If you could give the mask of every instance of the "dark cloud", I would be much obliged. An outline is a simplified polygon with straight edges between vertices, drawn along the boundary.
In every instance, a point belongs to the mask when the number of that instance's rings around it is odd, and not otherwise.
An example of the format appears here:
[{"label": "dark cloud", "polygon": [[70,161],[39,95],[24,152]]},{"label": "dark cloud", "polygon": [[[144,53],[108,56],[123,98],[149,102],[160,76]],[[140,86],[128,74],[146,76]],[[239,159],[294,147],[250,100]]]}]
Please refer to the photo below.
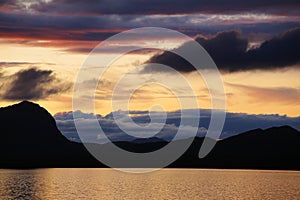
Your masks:
[{"label": "dark cloud", "polygon": [[[231,21],[221,16],[197,15],[159,15],[154,17],[151,15],[111,15],[89,16],[82,16],[78,15],[74,16],[16,13],[0,12],[0,38],[22,39],[23,44],[26,39],[32,40],[24,43],[30,45],[43,45],[48,46],[48,43],[39,42],[35,39],[41,40],[96,41],[102,41],[115,34],[127,29],[139,27],[152,26],[169,28],[183,32],[190,36],[194,36],[199,33],[204,34],[214,34],[219,31],[237,29],[243,30],[243,33],[251,33],[264,32],[274,34],[300,25],[299,19],[294,17],[286,18],[282,21],[272,18],[265,20],[264,17],[256,19],[255,15],[251,16],[251,23],[249,19],[243,20],[236,16]],[[77,49],[73,51],[86,51],[86,49]],[[87,48],[92,48],[95,46],[91,45]]]},{"label": "dark cloud", "polygon": [[[100,41],[112,35],[121,30],[114,30],[114,27],[123,28],[122,21],[120,23],[113,23],[114,20],[107,16],[103,17],[87,16],[56,16],[34,15],[24,14],[2,13],[0,11],[0,37],[7,38],[28,38],[51,39],[79,40],[96,40]],[[112,23],[115,26],[111,26]]]},{"label": "dark cloud", "polygon": [[[300,62],[300,28],[295,28],[274,37],[264,42],[258,48],[249,49],[249,43],[248,39],[242,37],[240,33],[236,31],[228,31],[222,32],[211,38],[207,39],[201,36],[197,37],[196,41],[202,45],[210,55],[220,70],[230,72],[250,70],[260,69],[262,70],[286,67],[299,64]],[[184,59],[170,52],[164,52],[161,54],[155,55],[146,63],[160,63],[171,67],[179,71],[186,72],[195,71],[194,67]],[[145,71],[151,70],[155,70],[159,71],[161,69],[154,69],[150,66],[146,66]],[[182,49],[188,49],[188,43],[178,47]]]},{"label": "dark cloud", "polygon": [[29,68],[31,69],[22,70],[14,74],[7,77],[1,77],[8,81],[0,87],[3,92],[2,99],[9,100],[34,100],[46,98],[50,95],[56,94],[67,91],[71,87],[70,83],[63,82],[55,76],[51,70],[42,70],[34,68]]},{"label": "dark cloud", "polygon": [[282,34],[262,43],[260,47],[250,50],[245,53],[245,59],[247,63],[245,63],[245,67],[253,68],[262,66],[262,68],[266,68],[281,67],[295,65],[300,63],[300,28],[295,28],[297,29],[290,30]]},{"label": "dark cloud", "polygon": [[[120,53],[122,53],[130,50],[135,48],[138,49],[141,47],[137,46],[127,45],[121,46],[115,46],[103,48],[94,49],[92,48],[71,48],[67,49],[67,51],[79,53],[90,53],[93,49],[93,53],[103,53],[107,54],[111,53],[113,54],[122,52]],[[140,54],[147,53],[151,50],[139,50],[141,51],[135,50],[137,51],[131,51],[131,53]]]},{"label": "dark cloud", "polygon": [[153,0],[149,1],[135,0],[122,1],[114,0],[89,0],[85,1],[77,0],[55,0],[48,2],[40,2],[32,5],[30,8],[36,12],[45,13],[50,12],[63,15],[76,15],[80,14],[87,15],[120,14],[175,14],[198,13],[239,13],[248,11],[263,12],[263,13],[267,12],[279,14],[285,14],[289,13],[295,15],[299,14],[300,4],[298,0],[257,0],[251,1],[229,0],[225,1],[221,0],[191,0],[187,1],[177,0]]}]

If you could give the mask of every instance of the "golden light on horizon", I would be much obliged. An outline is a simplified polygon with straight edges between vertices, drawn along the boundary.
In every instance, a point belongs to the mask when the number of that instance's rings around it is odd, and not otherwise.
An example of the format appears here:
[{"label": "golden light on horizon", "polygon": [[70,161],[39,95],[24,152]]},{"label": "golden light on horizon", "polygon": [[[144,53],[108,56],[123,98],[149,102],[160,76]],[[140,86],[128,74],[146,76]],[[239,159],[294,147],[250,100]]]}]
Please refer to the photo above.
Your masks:
[{"label": "golden light on horizon", "polygon": [[[300,116],[299,96],[300,84],[299,80],[300,72],[295,68],[289,68],[282,71],[259,71],[228,73],[222,73],[222,79],[224,80],[227,97],[227,105],[226,110],[229,112],[239,112],[255,114],[278,114],[292,116]],[[87,55],[81,53],[67,52],[59,48],[32,46],[24,44],[11,44],[1,43],[0,48],[5,50],[0,55],[1,62],[25,62],[24,66],[11,66],[2,68],[1,73],[5,75],[13,74],[25,68],[34,67],[45,70],[52,70],[55,75],[62,80],[73,84],[76,79],[78,70],[85,60]],[[103,115],[109,114],[112,110],[110,99],[114,84],[125,74],[149,59],[150,55],[146,54],[128,54],[115,61],[107,70],[103,80],[98,87],[96,97],[96,112]],[[152,101],[162,104],[169,111],[181,109],[176,99],[171,96],[164,96],[166,91],[154,85],[151,89],[139,91],[139,95],[142,99],[135,97],[130,100],[130,110],[144,110],[149,108]],[[48,109],[51,114],[59,112],[72,110],[72,88],[68,91],[61,94],[52,95],[44,99],[37,100],[33,100]],[[203,79],[194,73],[183,74],[186,79],[190,81],[192,87],[198,99],[200,108],[211,108],[210,95],[208,92]],[[172,75],[159,73],[153,73],[152,76],[159,78],[169,79],[175,83],[172,79]],[[5,106],[22,100],[1,100],[0,106]],[[142,78],[137,70],[137,74],[132,74],[132,82]],[[187,97],[185,101],[189,101]]]}]

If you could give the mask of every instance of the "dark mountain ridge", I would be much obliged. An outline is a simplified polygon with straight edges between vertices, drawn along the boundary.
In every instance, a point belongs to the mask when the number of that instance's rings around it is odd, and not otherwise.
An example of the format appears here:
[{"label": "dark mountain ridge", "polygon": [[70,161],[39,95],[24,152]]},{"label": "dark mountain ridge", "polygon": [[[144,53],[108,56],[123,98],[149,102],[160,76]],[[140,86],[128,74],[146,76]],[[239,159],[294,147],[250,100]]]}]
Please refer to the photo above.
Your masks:
[{"label": "dark mountain ridge", "polygon": [[0,109],[0,116],[2,127],[0,131],[7,134],[1,134],[1,144],[4,145],[8,142],[13,141],[17,144],[21,143],[25,143],[29,145],[38,143],[42,141],[53,142],[57,144],[62,144],[67,142],[67,140],[60,132],[56,126],[56,123],[54,119],[45,109],[36,104],[26,101],[21,102],[21,103],[6,107]]},{"label": "dark mountain ridge", "polygon": [[[0,145],[0,168],[30,168],[53,167],[106,167],[88,153],[83,144],[68,141],[57,128],[55,121],[48,111],[36,104],[26,101],[0,109],[0,132],[1,136]],[[194,138],[192,144],[182,156],[168,167],[220,168],[240,168],[263,169],[300,169],[300,133],[296,130],[288,126],[270,128],[265,130],[257,129],[250,131],[222,140],[218,141],[214,149],[203,159],[198,158],[199,150],[204,138]],[[158,149],[168,144],[168,142],[157,138],[149,138],[147,139],[140,139],[130,142],[113,142],[118,146],[132,152],[150,152]],[[123,163],[122,166],[112,166],[115,167],[138,167],[129,163]],[[100,150],[107,146],[101,145],[91,144]],[[142,163],[139,167],[159,167],[154,164],[145,166]],[[182,140],[174,142],[179,144]]]},{"label": "dark mountain ridge", "polygon": [[6,107],[0,109],[0,121],[1,125],[0,132],[1,136],[0,145],[0,167],[9,168],[20,168],[43,167],[62,167],[75,166],[73,167],[93,166],[99,164],[87,151],[82,144],[72,142],[63,136],[56,126],[55,120],[47,110],[34,103],[26,101],[21,102],[21,103]]}]

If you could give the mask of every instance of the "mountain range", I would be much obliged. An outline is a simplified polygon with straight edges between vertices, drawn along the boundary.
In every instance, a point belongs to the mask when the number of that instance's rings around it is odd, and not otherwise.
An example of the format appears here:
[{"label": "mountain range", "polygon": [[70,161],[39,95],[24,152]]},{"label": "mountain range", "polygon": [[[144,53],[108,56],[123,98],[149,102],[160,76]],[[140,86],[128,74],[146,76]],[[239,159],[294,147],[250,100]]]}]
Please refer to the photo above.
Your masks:
[{"label": "mountain range", "polygon": [[[62,167],[107,167],[92,156],[86,149],[83,144],[70,141],[64,137],[58,129],[54,119],[48,111],[37,104],[28,101],[24,101],[20,103],[6,107],[0,108],[0,132],[1,136],[0,145],[0,168],[39,168]],[[191,138],[192,144],[182,156],[167,167],[182,168],[231,168],[254,169],[287,169],[300,170],[300,132],[289,126],[281,126],[267,129],[256,129],[231,137],[218,141],[213,150],[203,159],[198,159],[198,153],[204,138]],[[129,142],[113,142],[118,146],[126,150],[133,152],[150,152],[159,149],[169,143],[158,138],[149,138],[147,139],[139,139]],[[114,167],[138,167],[129,163],[123,163],[122,166],[112,166]],[[93,144],[97,149],[106,148],[105,144]],[[156,167],[156,165],[141,165],[139,167]],[[183,140],[179,140],[174,142],[179,144]]]}]

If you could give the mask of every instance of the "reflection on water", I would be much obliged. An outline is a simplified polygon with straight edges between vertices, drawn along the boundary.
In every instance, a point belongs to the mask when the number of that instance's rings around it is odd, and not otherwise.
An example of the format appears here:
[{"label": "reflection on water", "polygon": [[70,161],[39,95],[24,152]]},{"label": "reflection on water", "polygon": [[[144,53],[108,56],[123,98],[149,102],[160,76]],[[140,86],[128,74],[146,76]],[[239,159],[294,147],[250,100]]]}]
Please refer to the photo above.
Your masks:
[{"label": "reflection on water", "polygon": [[26,171],[20,171],[14,170],[16,171],[1,170],[0,173],[0,194],[1,198],[6,199],[39,199],[39,198],[35,196],[37,192],[37,190],[36,185],[39,184],[36,179],[37,178],[36,173],[35,171],[31,171],[27,174]]},{"label": "reflection on water", "polygon": [[167,169],[145,174],[129,174],[108,169],[38,169],[36,170],[0,170],[0,199],[7,199],[83,199],[300,199],[300,172],[286,171],[235,170]]}]

